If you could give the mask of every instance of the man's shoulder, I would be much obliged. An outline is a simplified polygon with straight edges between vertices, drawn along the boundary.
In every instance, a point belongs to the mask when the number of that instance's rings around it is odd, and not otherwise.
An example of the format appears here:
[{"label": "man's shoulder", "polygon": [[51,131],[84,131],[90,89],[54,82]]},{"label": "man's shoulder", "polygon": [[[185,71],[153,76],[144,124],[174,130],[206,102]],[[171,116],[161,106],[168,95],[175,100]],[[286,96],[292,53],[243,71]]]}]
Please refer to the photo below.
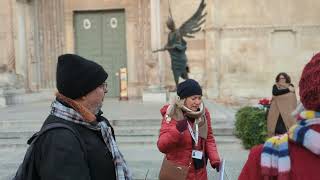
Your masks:
[{"label": "man's shoulder", "polygon": [[80,136],[80,134],[76,124],[73,123],[62,119],[53,115],[49,115],[44,122],[41,129],[42,131],[44,128],[48,128],[48,126],[54,124],[59,126],[48,130],[42,134],[39,138],[40,141],[45,141],[48,143],[53,142],[57,144],[64,143],[62,144],[76,142],[78,137],[76,136]]},{"label": "man's shoulder", "polygon": [[65,120],[61,118],[54,115],[49,115],[45,120],[43,124],[43,126],[45,126],[52,123],[57,123],[66,124],[72,126],[72,123]]},{"label": "man's shoulder", "polygon": [[[57,142],[70,141],[70,140],[77,139],[76,135],[69,129],[61,127],[62,128],[57,128],[50,130],[46,132],[45,133],[45,134],[41,136],[44,137],[47,139],[57,140]],[[63,139],[58,139],[61,138]]]}]

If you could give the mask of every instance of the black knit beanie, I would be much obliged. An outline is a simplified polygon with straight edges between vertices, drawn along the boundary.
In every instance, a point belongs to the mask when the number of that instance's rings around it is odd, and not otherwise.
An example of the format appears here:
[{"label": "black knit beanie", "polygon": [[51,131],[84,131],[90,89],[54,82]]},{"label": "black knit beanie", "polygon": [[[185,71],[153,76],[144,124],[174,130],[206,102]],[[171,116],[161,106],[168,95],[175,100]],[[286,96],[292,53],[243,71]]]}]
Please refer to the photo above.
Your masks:
[{"label": "black knit beanie", "polygon": [[72,99],[76,99],[85,95],[93,90],[105,82],[108,76],[107,72],[103,68],[102,66],[94,62],[74,54],[65,54],[58,57],[57,69],[56,76],[56,83],[58,91],[65,96]]},{"label": "black knit beanie", "polygon": [[187,79],[187,80],[178,84],[177,91],[177,95],[182,99],[195,95],[201,95],[202,97],[202,90],[198,82],[192,79]]}]

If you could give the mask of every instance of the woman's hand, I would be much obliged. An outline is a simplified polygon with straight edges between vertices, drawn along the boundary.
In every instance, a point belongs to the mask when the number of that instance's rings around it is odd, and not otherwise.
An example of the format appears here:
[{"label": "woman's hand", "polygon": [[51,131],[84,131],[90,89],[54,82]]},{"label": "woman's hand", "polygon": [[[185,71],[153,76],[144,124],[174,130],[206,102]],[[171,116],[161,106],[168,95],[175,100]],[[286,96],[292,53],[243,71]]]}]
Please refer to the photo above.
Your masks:
[{"label": "woman's hand", "polygon": [[220,161],[216,161],[211,164],[211,165],[214,170],[215,168],[218,173],[220,169]]},{"label": "woman's hand", "polygon": [[290,86],[288,88],[290,92],[295,92],[295,91],[294,87]]}]

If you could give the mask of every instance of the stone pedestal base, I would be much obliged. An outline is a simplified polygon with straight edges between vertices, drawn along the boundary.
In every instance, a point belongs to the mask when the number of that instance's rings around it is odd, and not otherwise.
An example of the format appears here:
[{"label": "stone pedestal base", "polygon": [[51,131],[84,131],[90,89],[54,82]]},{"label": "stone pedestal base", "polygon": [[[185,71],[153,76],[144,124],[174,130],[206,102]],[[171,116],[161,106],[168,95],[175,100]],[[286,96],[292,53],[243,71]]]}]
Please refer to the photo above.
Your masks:
[{"label": "stone pedestal base", "polygon": [[0,109],[2,107],[6,107],[7,103],[6,102],[6,97],[5,97],[2,89],[0,87]]},{"label": "stone pedestal base", "polygon": [[0,107],[5,107],[9,105],[24,104],[31,103],[39,101],[48,100],[53,100],[54,98],[54,91],[52,90],[44,90],[40,92],[31,93],[27,93],[26,94],[25,89],[8,89],[0,88]]},{"label": "stone pedestal base", "polygon": [[2,107],[4,107],[8,105],[12,105],[21,103],[20,102],[20,99],[16,97],[19,97],[19,95],[25,94],[25,90],[23,89],[9,89],[3,88],[1,89],[0,87],[0,98],[2,102]]},{"label": "stone pedestal base", "polygon": [[143,102],[157,102],[166,103],[168,100],[168,94],[167,90],[158,88],[147,88],[149,89],[145,89],[143,92],[142,98]]},{"label": "stone pedestal base", "polygon": [[17,103],[13,102],[15,101],[15,98],[14,97],[18,94],[25,94],[25,90],[23,87],[23,78],[20,76],[12,72],[7,71],[7,66],[5,65],[1,66],[0,67],[0,107],[4,107],[8,105],[14,104],[18,104],[18,101]]}]

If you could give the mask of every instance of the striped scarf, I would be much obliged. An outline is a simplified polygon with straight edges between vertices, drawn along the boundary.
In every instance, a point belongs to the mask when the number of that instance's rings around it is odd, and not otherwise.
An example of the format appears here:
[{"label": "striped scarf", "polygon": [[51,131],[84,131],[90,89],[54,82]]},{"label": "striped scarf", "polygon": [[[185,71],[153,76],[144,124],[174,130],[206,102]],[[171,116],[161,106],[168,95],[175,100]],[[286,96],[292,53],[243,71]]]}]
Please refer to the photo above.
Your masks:
[{"label": "striped scarf", "polygon": [[79,124],[89,129],[101,132],[104,142],[111,153],[112,153],[114,165],[115,165],[116,171],[117,180],[132,180],[132,176],[130,171],[123,157],[123,156],[119,150],[117,145],[112,135],[111,129],[107,124],[105,121],[97,122],[97,121],[90,123],[84,121],[82,116],[78,112],[71,108],[69,108],[65,106],[59,102],[55,100],[52,104],[51,107],[51,114],[55,116],[74,123]]},{"label": "striped scarf", "polygon": [[320,133],[310,128],[311,125],[320,125],[320,112],[310,111],[304,111],[297,115],[299,122],[293,126],[289,129],[288,133],[270,138],[265,142],[261,156],[261,171],[263,176],[276,176],[278,180],[289,180],[290,178],[289,174],[291,169],[291,163],[289,151],[289,140],[307,149],[316,155],[320,155],[320,137]]}]

